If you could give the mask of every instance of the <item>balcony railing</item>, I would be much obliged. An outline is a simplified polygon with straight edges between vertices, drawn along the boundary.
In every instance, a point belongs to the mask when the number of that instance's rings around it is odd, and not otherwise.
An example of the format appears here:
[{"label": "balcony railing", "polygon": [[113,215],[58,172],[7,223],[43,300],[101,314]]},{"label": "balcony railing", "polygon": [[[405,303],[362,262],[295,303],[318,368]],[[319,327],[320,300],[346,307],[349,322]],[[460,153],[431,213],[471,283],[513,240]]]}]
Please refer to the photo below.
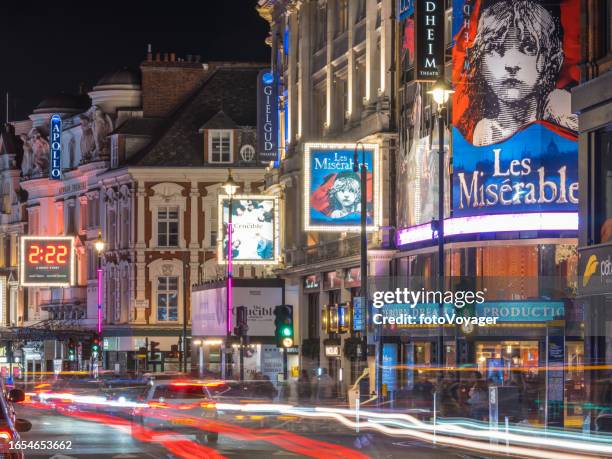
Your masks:
[{"label": "balcony railing", "polygon": [[338,240],[327,242],[305,247],[299,249],[286,251],[286,263],[288,267],[312,264],[340,258],[349,257],[359,255],[360,247],[360,239],[358,235]]}]

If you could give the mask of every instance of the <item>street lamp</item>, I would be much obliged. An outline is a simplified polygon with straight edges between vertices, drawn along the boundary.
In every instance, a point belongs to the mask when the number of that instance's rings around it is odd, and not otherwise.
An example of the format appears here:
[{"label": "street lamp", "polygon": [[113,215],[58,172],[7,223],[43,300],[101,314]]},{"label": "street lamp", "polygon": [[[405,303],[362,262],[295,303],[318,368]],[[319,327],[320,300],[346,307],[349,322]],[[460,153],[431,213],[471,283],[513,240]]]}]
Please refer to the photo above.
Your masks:
[{"label": "street lamp", "polygon": [[94,244],[95,248],[97,252],[97,284],[98,288],[97,297],[97,331],[101,339],[102,327],[102,299],[103,275],[101,263],[101,255],[105,247],[105,243],[102,238],[102,233],[100,229],[98,232],[98,238]]},{"label": "street lamp", "polygon": [[[444,118],[446,115],[446,104],[454,91],[446,81],[442,75],[427,93],[431,94],[437,105],[438,131],[438,151],[439,155],[438,162],[438,217],[434,224],[437,231],[438,243],[438,263],[439,291],[443,293],[444,287],[444,277],[445,273],[444,260],[444,199],[445,185],[444,162]],[[444,340],[443,333],[444,327],[440,326],[438,349],[438,364],[442,367]],[[444,313],[443,301],[440,305],[439,315],[442,317]]]},{"label": "street lamp", "polygon": [[[367,229],[367,167],[365,155],[365,149],[363,143],[359,141],[355,144],[353,163],[353,172],[360,172],[360,190],[361,194],[360,199],[360,266],[361,288],[361,307],[366,309],[366,336],[369,323],[367,316],[369,310],[368,303],[368,290],[367,285],[368,279],[367,250],[368,252]],[[379,357],[378,361],[379,365],[379,377],[377,381],[377,392],[379,395],[382,387],[382,333],[380,333],[380,342]],[[358,157],[358,148],[361,147],[362,159],[361,164],[359,164]]]},{"label": "street lamp", "polygon": [[103,289],[103,274],[101,262],[101,257],[105,247],[105,243],[102,237],[101,229],[98,232],[98,237],[94,244],[95,249],[97,253],[97,336],[94,341],[94,346],[92,346],[92,350],[97,347],[96,355],[93,361],[94,374],[97,378],[98,372],[99,361],[103,359],[102,325],[102,311]]},{"label": "street lamp", "polygon": [[[232,330],[232,287],[233,283],[232,250],[232,217],[233,197],[240,186],[232,179],[231,169],[228,169],[228,179],[223,185],[224,190],[229,197],[228,208],[228,223],[227,232],[228,236],[227,243],[227,280],[226,291],[227,313],[227,331],[226,348],[228,346]],[[222,365],[222,377],[225,378],[226,356],[223,356]]]}]

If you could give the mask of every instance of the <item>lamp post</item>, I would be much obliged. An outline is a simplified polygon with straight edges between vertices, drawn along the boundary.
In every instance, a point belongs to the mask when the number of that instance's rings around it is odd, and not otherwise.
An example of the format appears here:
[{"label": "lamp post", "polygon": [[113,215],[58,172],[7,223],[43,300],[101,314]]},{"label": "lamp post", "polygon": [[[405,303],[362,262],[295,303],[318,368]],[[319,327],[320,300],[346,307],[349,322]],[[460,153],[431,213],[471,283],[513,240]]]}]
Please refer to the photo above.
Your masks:
[{"label": "lamp post", "polygon": [[[355,146],[353,161],[353,172],[360,172],[360,266],[361,288],[361,307],[365,308],[366,322],[366,337],[367,335],[367,329],[369,325],[368,314],[369,309],[368,304],[368,276],[367,253],[368,248],[367,233],[367,166],[365,156],[365,149],[363,143],[358,141]],[[378,364],[379,362],[379,376],[377,380],[377,393],[379,394],[382,387],[382,334],[379,335],[380,345]],[[358,148],[361,147],[362,159],[361,164],[359,164],[358,157]]]},{"label": "lamp post", "polygon": [[97,332],[100,346],[98,359],[102,359],[103,348],[104,348],[102,340],[102,311],[103,289],[103,274],[101,262],[101,255],[105,247],[105,243],[102,238],[102,233],[100,229],[98,232],[98,238],[94,244],[97,254]]},{"label": "lamp post", "polygon": [[[232,331],[232,292],[233,278],[232,255],[232,217],[233,197],[239,187],[237,183],[232,179],[231,169],[228,169],[228,179],[223,185],[224,190],[229,197],[228,203],[227,252],[227,280],[226,291],[227,313],[227,331],[225,347],[226,349],[228,347]],[[223,353],[221,369],[222,377],[226,378],[226,355]]]},{"label": "lamp post", "polygon": [[[444,289],[445,264],[444,266],[444,211],[445,189],[444,158],[444,118],[446,115],[446,105],[453,91],[442,75],[434,84],[428,92],[433,98],[437,105],[438,131],[438,217],[436,223],[437,227],[438,247],[438,288],[441,293]],[[438,341],[438,351],[437,355],[438,363],[441,367],[443,363],[444,345],[443,327],[440,326]],[[444,303],[441,302],[439,308],[439,315],[443,317],[444,311]]]},{"label": "lamp post", "polygon": [[187,262],[185,262],[183,272],[183,314],[182,341],[181,357],[183,370],[184,373],[187,373],[187,307],[187,296],[189,292],[187,280],[188,266]]}]

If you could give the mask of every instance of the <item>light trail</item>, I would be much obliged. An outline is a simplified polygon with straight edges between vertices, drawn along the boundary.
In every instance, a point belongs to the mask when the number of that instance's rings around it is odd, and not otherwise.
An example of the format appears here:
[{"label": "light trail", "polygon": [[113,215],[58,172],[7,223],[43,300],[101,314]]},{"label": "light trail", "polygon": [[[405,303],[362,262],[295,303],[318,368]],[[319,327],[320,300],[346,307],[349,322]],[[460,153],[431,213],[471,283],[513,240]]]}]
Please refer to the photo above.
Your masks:
[{"label": "light trail", "polygon": [[[567,457],[577,458],[573,453],[602,454],[612,458],[612,437],[587,437],[583,435],[557,431],[547,431],[544,438],[541,430],[513,426],[507,431],[490,429],[483,425],[466,421],[444,421],[435,425],[422,421],[415,417],[404,413],[395,413],[360,410],[359,417],[368,420],[357,423],[351,420],[357,414],[353,409],[318,407],[301,407],[288,404],[269,404],[249,403],[241,404],[220,403],[212,405],[220,412],[227,411],[250,413],[274,413],[297,416],[305,418],[322,418],[333,419],[350,428],[369,428],[393,436],[409,436],[426,441],[439,442],[442,434],[446,444],[489,451],[492,446],[482,441],[512,443],[509,447],[523,449],[523,446],[566,450]],[[42,401],[52,400],[87,405],[100,405],[123,408],[138,408],[142,409],[163,408],[173,411],[171,406],[157,406],[124,400],[109,400],[99,396],[77,395],[70,393],[51,393],[46,392],[37,394]],[[522,453],[531,457],[545,457],[529,448],[530,454]],[[477,449],[474,444],[481,445]]]},{"label": "light trail", "polygon": [[[463,427],[459,424],[445,422],[435,425],[424,422],[410,415],[399,413],[380,413],[364,410],[359,410],[359,417],[376,419],[357,423],[347,419],[356,415],[355,410],[317,407],[311,408],[297,407],[292,405],[224,404],[218,404],[217,408],[222,411],[259,412],[276,412],[286,415],[292,415],[311,418],[329,418],[334,419],[351,428],[367,426],[391,436],[412,436],[427,441],[433,441],[434,437],[428,438],[429,432],[435,432],[438,440],[440,433],[475,438],[476,440],[465,440],[470,442],[470,449],[475,441],[481,446],[484,444],[477,440],[487,440],[505,441],[527,445],[543,446],[593,454],[605,454],[612,457],[612,439],[599,438],[597,442],[586,442],[584,436],[566,434],[573,441],[567,441],[559,438],[542,438],[542,432],[522,430],[540,436],[534,437],[501,430],[482,429],[476,430]],[[463,443],[464,439],[455,437],[446,437]],[[392,429],[385,427],[385,423],[399,426]],[[530,454],[530,457],[549,457]],[[489,446],[485,444],[484,448],[488,450]],[[556,433],[556,437],[564,434]],[[576,458],[581,456],[569,455]],[[448,444],[454,444],[451,440]]]}]

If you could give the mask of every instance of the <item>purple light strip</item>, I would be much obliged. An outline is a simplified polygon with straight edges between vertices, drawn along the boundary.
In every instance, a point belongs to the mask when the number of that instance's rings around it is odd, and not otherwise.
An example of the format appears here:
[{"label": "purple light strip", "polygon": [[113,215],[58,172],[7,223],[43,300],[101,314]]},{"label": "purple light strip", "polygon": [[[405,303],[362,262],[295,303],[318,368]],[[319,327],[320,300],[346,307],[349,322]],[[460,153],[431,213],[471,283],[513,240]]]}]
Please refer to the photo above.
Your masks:
[{"label": "purple light strip", "polygon": [[[573,212],[552,212],[547,213],[507,214],[464,217],[446,219],[444,224],[446,236],[495,232],[513,231],[578,230],[578,213]],[[413,227],[401,229],[397,232],[397,245],[402,246],[423,241],[436,239],[438,235],[432,234],[431,225],[429,223]]]},{"label": "purple light strip", "polygon": [[97,323],[97,328],[98,334],[102,334],[102,297],[103,299],[102,291],[102,287],[103,273],[101,268],[97,269],[97,274],[98,290],[97,294],[98,300],[98,307],[97,316],[98,314]]},{"label": "purple light strip", "polygon": [[229,335],[233,331],[232,320],[233,296],[232,291],[233,280],[232,278],[233,274],[232,261],[232,241],[233,225],[230,221],[228,224],[228,253],[227,257],[228,259],[227,294],[228,307],[227,310],[227,329]]}]

